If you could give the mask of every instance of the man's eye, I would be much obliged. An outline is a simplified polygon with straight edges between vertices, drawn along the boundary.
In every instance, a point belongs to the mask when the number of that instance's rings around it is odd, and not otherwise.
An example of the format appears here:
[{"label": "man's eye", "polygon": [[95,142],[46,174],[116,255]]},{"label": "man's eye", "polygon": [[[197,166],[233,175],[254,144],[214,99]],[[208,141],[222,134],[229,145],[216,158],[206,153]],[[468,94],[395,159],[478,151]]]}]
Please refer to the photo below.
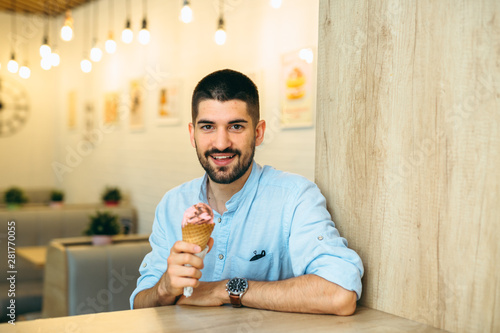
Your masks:
[{"label": "man's eye", "polygon": [[212,129],[212,125],[204,125],[200,128],[203,130],[208,130]]},{"label": "man's eye", "polygon": [[243,126],[238,124],[234,124],[233,126],[232,124],[232,128],[235,130],[239,130],[243,128]]}]

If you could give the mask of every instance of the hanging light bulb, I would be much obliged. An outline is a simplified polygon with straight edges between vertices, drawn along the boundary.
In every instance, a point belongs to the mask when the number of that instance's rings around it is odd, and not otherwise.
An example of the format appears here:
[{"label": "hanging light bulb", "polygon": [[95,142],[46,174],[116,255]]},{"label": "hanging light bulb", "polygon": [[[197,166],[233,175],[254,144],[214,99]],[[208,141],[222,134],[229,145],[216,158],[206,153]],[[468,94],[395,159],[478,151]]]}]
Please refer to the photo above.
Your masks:
[{"label": "hanging light bulb", "polygon": [[94,45],[90,52],[90,59],[95,62],[99,62],[102,58],[103,53],[101,49],[98,46],[96,41],[94,39]]},{"label": "hanging light bulb", "polygon": [[189,23],[192,21],[193,15],[192,10],[190,7],[190,3],[188,0],[184,0],[182,9],[181,10],[180,17],[181,21],[185,23]]},{"label": "hanging light bulb", "polygon": [[217,45],[222,45],[224,44],[226,40],[226,36],[224,20],[223,15],[224,7],[223,0],[219,0],[219,15],[218,26],[217,30],[215,34],[215,41]]},{"label": "hanging light bulb", "polygon": [[271,7],[275,8],[276,9],[280,8],[282,4],[282,0],[270,0],[270,3]]},{"label": "hanging light bulb", "polygon": [[131,12],[130,4],[130,0],[127,0],[127,18],[125,27],[123,31],[122,32],[122,41],[127,44],[129,44],[132,42],[133,38],[133,33],[131,29],[130,30],[131,25],[130,18],[130,10]]},{"label": "hanging light bulb", "polygon": [[46,35],[43,39],[43,43],[40,48],[40,54],[42,58],[44,58],[50,56],[51,52],[51,49],[49,45],[48,44],[48,38]]},{"label": "hanging light bulb", "polygon": [[114,34],[111,28],[113,25],[114,18],[113,14],[114,10],[114,4],[113,0],[109,0],[109,4],[108,13],[109,14],[108,25],[109,32],[108,33],[108,38],[105,43],[105,49],[108,54],[112,54],[116,52],[117,45],[114,39]]},{"label": "hanging light bulb", "polygon": [[108,39],[105,43],[105,49],[107,53],[112,54],[116,52],[117,45],[113,37],[114,37],[112,32],[110,31],[108,35]]},{"label": "hanging light bulb", "polygon": [[50,58],[51,66],[53,67],[57,67],[60,63],[60,57],[56,50],[50,54]]},{"label": "hanging light bulb", "polygon": [[122,32],[122,41],[127,44],[129,44],[132,42],[133,38],[133,33],[131,29],[130,30],[131,23],[130,25],[130,20],[127,19],[125,28]]},{"label": "hanging light bulb", "polygon": [[12,73],[16,73],[18,70],[19,66],[16,60],[15,59],[15,54],[13,53],[12,52],[11,59],[8,63],[7,67],[8,71]]},{"label": "hanging light bulb", "polygon": [[81,68],[84,73],[89,73],[92,69],[92,63],[87,59],[83,59],[80,64]]},{"label": "hanging light bulb", "polygon": [[41,60],[40,64],[42,68],[42,69],[46,70],[50,70],[52,66],[52,64],[51,57],[43,57]]},{"label": "hanging light bulb", "polygon": [[149,43],[150,39],[150,33],[147,28],[147,21],[145,17],[142,22],[142,28],[139,33],[139,41],[142,45],[146,45]]},{"label": "hanging light bulb", "polygon": [[61,34],[61,39],[65,41],[68,41],[72,40],[73,36],[73,23],[74,21],[71,12],[69,9],[66,11],[64,24],[61,29],[60,36]]},{"label": "hanging light bulb", "polygon": [[28,79],[30,77],[31,73],[31,71],[27,65],[26,63],[24,66],[23,66],[19,69],[19,73],[20,77],[24,79]]},{"label": "hanging light bulb", "polygon": [[224,21],[222,17],[222,15],[219,19],[218,28],[215,34],[215,41],[217,45],[221,45],[225,44],[226,38],[226,34],[224,26]]}]

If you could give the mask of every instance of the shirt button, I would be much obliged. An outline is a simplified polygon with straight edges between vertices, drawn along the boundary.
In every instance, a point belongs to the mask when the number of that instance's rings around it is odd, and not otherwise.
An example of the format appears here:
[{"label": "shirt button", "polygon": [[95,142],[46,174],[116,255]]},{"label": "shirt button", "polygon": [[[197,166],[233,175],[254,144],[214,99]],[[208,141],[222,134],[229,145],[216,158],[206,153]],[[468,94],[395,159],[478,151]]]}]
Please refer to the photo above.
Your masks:
[{"label": "shirt button", "polygon": [[224,255],[223,254],[219,254],[218,258],[221,260],[224,259]]},{"label": "shirt button", "polygon": [[318,236],[318,240],[321,240],[319,241],[323,240],[323,236]]},{"label": "shirt button", "polygon": [[147,263],[143,263],[142,267],[145,268],[147,265]]},{"label": "shirt button", "polygon": [[219,224],[221,222],[221,218],[219,216],[218,221]]}]

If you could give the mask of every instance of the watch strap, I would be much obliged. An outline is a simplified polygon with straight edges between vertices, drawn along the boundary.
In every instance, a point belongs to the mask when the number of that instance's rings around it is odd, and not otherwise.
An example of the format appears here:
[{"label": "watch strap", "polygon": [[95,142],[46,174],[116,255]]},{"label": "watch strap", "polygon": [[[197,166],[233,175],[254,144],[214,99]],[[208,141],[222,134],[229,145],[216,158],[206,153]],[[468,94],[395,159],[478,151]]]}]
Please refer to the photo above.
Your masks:
[{"label": "watch strap", "polygon": [[237,295],[229,294],[230,301],[232,305],[232,306],[237,308],[242,306],[241,299],[240,295]]}]

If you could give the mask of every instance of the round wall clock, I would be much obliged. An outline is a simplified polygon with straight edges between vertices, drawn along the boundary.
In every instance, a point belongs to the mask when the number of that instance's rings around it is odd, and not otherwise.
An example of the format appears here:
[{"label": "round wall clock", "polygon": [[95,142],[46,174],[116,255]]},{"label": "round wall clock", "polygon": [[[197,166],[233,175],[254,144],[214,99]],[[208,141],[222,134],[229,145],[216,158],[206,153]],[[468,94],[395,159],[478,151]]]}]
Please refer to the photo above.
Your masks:
[{"label": "round wall clock", "polygon": [[23,85],[15,80],[4,77],[0,77],[0,137],[6,137],[14,134],[23,128],[27,121],[29,116],[29,102],[26,90]]}]

